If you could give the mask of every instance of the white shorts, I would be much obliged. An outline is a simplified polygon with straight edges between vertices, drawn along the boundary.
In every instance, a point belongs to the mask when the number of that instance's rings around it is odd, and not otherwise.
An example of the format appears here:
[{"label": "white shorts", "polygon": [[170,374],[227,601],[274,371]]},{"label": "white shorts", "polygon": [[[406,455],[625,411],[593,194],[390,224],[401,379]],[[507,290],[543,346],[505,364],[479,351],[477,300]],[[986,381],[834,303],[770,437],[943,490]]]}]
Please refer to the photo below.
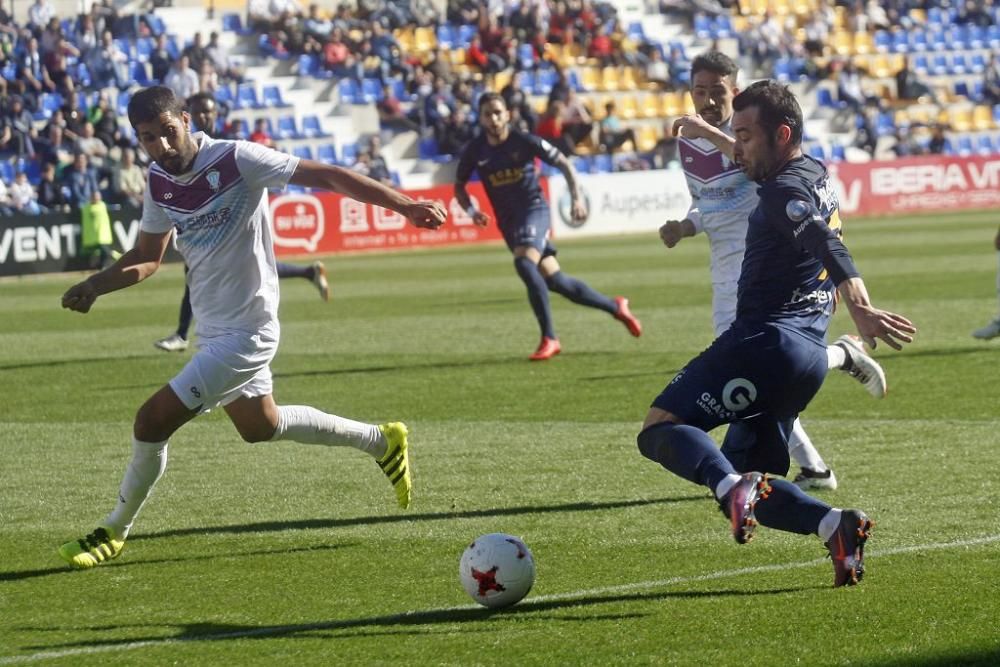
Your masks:
[{"label": "white shorts", "polygon": [[713,326],[717,337],[722,334],[735,321],[737,308],[737,299],[738,283],[734,282],[713,282]]},{"label": "white shorts", "polygon": [[199,350],[178,374],[168,383],[186,407],[199,412],[205,412],[220,405],[226,405],[241,397],[265,396],[272,393],[273,383],[269,365],[277,350],[279,337],[273,332],[266,331],[253,334],[240,332],[234,332],[208,338],[199,338]]}]

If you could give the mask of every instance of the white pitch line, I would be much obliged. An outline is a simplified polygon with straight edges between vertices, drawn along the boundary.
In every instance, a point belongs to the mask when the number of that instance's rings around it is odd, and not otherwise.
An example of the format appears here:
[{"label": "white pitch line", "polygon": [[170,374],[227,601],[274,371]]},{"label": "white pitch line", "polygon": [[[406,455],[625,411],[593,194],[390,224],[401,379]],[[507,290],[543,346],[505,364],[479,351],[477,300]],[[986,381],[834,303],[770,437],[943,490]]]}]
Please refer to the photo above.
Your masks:
[{"label": "white pitch line", "polygon": [[[364,625],[363,620],[355,622],[350,618],[336,621],[282,626],[274,626],[239,631],[178,638],[168,638],[113,644],[98,645],[41,652],[27,655],[0,657],[0,665],[23,664],[65,657],[134,650],[152,646],[165,646],[182,643],[256,637],[338,628],[349,624],[353,627]],[[681,576],[664,579],[531,597],[526,602],[549,602],[667,587],[676,585],[759,573],[811,567],[824,562],[826,557],[806,561],[758,566],[718,571],[695,576]],[[890,556],[911,553],[980,546],[1000,542],[1000,534],[951,542],[897,547],[867,552],[866,558]],[[397,620],[401,621],[416,615],[483,609],[478,604],[465,605],[421,610],[412,610],[398,614],[367,619],[370,624],[378,623],[383,624]]]}]

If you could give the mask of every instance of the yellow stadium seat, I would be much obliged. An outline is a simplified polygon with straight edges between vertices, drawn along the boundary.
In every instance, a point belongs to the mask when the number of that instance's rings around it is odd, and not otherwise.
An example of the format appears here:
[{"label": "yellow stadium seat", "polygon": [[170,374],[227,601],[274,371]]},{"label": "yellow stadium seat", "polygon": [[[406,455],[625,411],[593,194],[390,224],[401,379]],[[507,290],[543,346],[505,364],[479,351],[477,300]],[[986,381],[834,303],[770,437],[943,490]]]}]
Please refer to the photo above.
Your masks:
[{"label": "yellow stadium seat", "polygon": [[621,89],[620,72],[618,68],[609,66],[601,69],[601,78],[600,89],[607,91],[616,91]]},{"label": "yellow stadium seat", "polygon": [[492,84],[489,89],[495,92],[501,91],[511,81],[513,74],[511,70],[504,70],[494,74]]},{"label": "yellow stadium seat", "polygon": [[972,125],[977,130],[990,130],[994,127],[992,110],[991,106],[979,105],[973,108],[972,117]]},{"label": "yellow stadium seat", "polygon": [[622,72],[620,87],[623,90],[639,90],[641,87],[641,83],[642,75],[638,73],[636,69],[632,67],[625,67]]},{"label": "yellow stadium seat", "polygon": [[644,152],[651,151],[659,139],[656,127],[652,125],[644,125],[636,129],[637,150]]},{"label": "yellow stadium seat", "polygon": [[851,55],[853,50],[853,39],[851,33],[844,30],[840,30],[833,33],[830,39],[831,46],[838,55],[845,56]]},{"label": "yellow stadium seat", "polygon": [[675,92],[667,92],[662,94],[660,98],[661,110],[661,115],[665,117],[675,117],[683,114],[683,100],[679,94]]},{"label": "yellow stadium seat", "polygon": [[894,125],[898,127],[906,127],[912,124],[913,122],[909,113],[906,109],[898,109],[894,115]]},{"label": "yellow stadium seat", "polygon": [[871,75],[878,78],[884,78],[892,75],[893,73],[888,57],[880,54],[871,59],[868,70]]},{"label": "yellow stadium seat", "polygon": [[868,32],[855,32],[853,37],[854,53],[859,54],[866,54],[873,53],[875,50],[872,34]]},{"label": "yellow stadium seat", "polygon": [[414,32],[414,49],[419,52],[431,51],[435,49],[437,45],[437,41],[436,34],[433,28],[427,27],[417,27]]},{"label": "yellow stadium seat", "polygon": [[658,96],[654,94],[646,94],[641,98],[639,111],[641,116],[645,118],[655,118],[660,116],[661,112]]},{"label": "yellow stadium seat", "polygon": [[412,28],[406,27],[408,28],[401,28],[394,31],[394,36],[399,44],[401,51],[405,54],[413,51],[414,35]]},{"label": "yellow stadium seat", "polygon": [[601,83],[599,75],[599,71],[595,68],[589,66],[580,67],[580,78],[581,84],[586,91],[596,91],[601,87]]},{"label": "yellow stadium seat", "polygon": [[692,97],[690,91],[685,91],[683,94],[682,112],[686,114],[695,114],[695,109]]},{"label": "yellow stadium seat", "polygon": [[890,74],[893,76],[903,69],[905,62],[905,54],[894,54],[889,58]]},{"label": "yellow stadium seat", "polygon": [[965,132],[972,129],[973,123],[971,110],[965,106],[953,107],[947,113],[947,119],[950,124],[952,129],[959,132]]},{"label": "yellow stadium seat", "polygon": [[793,12],[793,9],[789,0],[771,0],[770,4],[770,8],[773,13],[780,17],[784,17]]},{"label": "yellow stadium seat", "polygon": [[639,114],[639,106],[635,96],[633,95],[624,95],[617,101],[618,112],[621,118],[627,120],[634,120]]}]

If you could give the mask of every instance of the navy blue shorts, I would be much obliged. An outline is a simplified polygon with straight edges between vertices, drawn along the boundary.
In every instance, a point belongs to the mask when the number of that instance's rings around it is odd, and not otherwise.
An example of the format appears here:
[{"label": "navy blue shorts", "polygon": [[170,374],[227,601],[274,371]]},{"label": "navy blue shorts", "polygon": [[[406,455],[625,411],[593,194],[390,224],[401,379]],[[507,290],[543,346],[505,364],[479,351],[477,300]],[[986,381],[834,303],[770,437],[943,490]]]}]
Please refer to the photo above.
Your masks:
[{"label": "navy blue shorts", "polygon": [[824,344],[774,324],[750,325],[736,323],[716,339],[712,345],[686,365],[653,402],[652,406],[672,413],[686,424],[709,431],[724,423],[731,424],[721,450],[739,472],[754,470],[786,475],[789,465],[787,444],[793,422],[820,388],[827,372],[826,348]]},{"label": "navy blue shorts", "polygon": [[548,205],[544,207],[534,206],[526,210],[521,218],[512,220],[506,220],[498,224],[500,230],[508,247],[512,251],[519,246],[531,246],[540,252],[543,257],[556,255],[557,251],[548,239],[548,235],[550,227],[550,217]]}]

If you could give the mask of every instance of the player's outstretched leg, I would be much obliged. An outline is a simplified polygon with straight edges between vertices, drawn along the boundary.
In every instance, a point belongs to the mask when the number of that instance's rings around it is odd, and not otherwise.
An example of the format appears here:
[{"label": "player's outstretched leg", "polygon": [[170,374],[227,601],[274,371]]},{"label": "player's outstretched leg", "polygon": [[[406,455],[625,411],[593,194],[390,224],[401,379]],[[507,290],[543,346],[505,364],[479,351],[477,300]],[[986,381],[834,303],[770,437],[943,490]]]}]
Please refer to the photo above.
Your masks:
[{"label": "player's outstretched leg", "polygon": [[758,502],[767,498],[771,491],[767,476],[757,472],[748,472],[743,475],[719,501],[720,506],[724,513],[730,520],[734,538],[738,544],[745,544],[752,539],[758,522],[755,516],[755,510]]},{"label": "player's outstretched leg", "polygon": [[640,337],[642,333],[642,326],[640,320],[633,315],[629,308],[629,300],[621,295],[615,298],[617,310],[614,314],[615,319],[623,323],[626,327],[631,335],[635,337]]},{"label": "player's outstretched leg", "polygon": [[834,569],[834,587],[858,584],[865,572],[863,557],[865,544],[870,535],[874,524],[863,511],[855,509],[841,510],[839,522],[832,536],[824,543],[830,553]]},{"label": "player's outstretched leg", "polygon": [[639,320],[632,315],[628,306],[628,299],[620,296],[613,299],[595,290],[583,281],[568,275],[560,270],[545,278],[548,288],[576,304],[603,310],[622,322],[633,336],[637,337],[641,335],[642,328]]},{"label": "player's outstretched leg", "polygon": [[824,489],[835,490],[837,486],[837,479],[833,472],[822,458],[802,426],[800,421],[797,417],[794,422],[788,440],[788,448],[790,457],[800,466],[800,471],[792,481],[802,489]]},{"label": "player's outstretched leg", "polygon": [[330,293],[329,284],[325,267],[323,263],[319,261],[314,261],[311,266],[312,274],[311,280],[317,289],[321,297],[325,302],[329,302]]},{"label": "player's outstretched leg", "polygon": [[536,263],[526,256],[515,256],[514,261],[515,269],[526,287],[530,304],[540,327],[542,337],[539,345],[534,354],[528,358],[533,361],[546,360],[557,354],[562,350],[555,334],[551,316],[547,285]]},{"label": "player's outstretched leg", "polygon": [[80,539],[63,544],[58,550],[59,556],[73,567],[83,569],[94,567],[109,560],[116,558],[124,548],[124,539],[119,539],[111,527],[105,526],[99,526],[95,531]]},{"label": "player's outstretched leg", "polygon": [[[871,356],[866,353],[860,340],[850,335],[843,335],[837,339],[832,347],[836,347],[843,351],[844,361],[835,366],[855,379],[875,398],[884,398],[887,393],[887,383],[883,369]],[[832,358],[838,355],[828,353],[828,357]]]},{"label": "player's outstretched leg", "polygon": [[972,337],[982,340],[989,340],[1000,336],[1000,318],[993,320],[984,326],[972,332]]},{"label": "player's outstretched leg", "polygon": [[411,501],[412,483],[408,452],[408,430],[405,424],[398,422],[394,422],[378,426],[387,443],[387,450],[385,455],[377,461],[379,466],[387,477],[394,488],[399,506],[403,509],[408,509]]}]

